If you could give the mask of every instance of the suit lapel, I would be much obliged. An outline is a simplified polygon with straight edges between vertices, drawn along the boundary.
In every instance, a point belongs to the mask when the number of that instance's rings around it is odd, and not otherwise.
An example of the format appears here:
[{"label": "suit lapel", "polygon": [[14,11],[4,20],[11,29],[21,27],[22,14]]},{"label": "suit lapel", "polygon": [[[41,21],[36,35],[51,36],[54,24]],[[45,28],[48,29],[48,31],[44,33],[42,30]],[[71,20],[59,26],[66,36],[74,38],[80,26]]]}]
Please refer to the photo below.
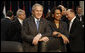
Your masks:
[{"label": "suit lapel", "polygon": [[72,24],[70,31],[70,33],[73,32],[74,28],[75,30],[76,24],[76,20],[77,22],[76,17]]},{"label": "suit lapel", "polygon": [[31,19],[30,23],[31,21],[30,25],[31,29],[33,32],[37,32],[37,27],[35,21],[33,17],[31,17]]},{"label": "suit lapel", "polygon": [[57,30],[55,22],[53,22],[52,24],[53,28],[52,26],[53,31],[56,31]]},{"label": "suit lapel", "polygon": [[44,23],[43,22],[41,18],[39,25],[39,29],[38,32],[42,32],[41,31],[43,27],[42,27]]},{"label": "suit lapel", "polygon": [[16,22],[15,20],[17,28],[20,30],[21,30],[20,26],[21,28],[21,25],[18,19],[16,19]]}]

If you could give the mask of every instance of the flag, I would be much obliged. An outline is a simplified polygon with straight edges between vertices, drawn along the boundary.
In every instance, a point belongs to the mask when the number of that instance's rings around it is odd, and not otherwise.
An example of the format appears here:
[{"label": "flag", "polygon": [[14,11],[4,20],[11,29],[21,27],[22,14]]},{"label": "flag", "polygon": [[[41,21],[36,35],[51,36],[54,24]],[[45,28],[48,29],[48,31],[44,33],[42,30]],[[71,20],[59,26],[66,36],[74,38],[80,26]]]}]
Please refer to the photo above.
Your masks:
[{"label": "flag", "polygon": [[30,14],[32,9],[31,8],[31,4],[29,7],[29,10]]},{"label": "flag", "polygon": [[46,18],[47,17],[51,16],[50,15],[51,10],[50,12],[50,10],[51,6],[50,8],[51,4],[50,6],[50,1],[48,1],[48,6]]},{"label": "flag", "polygon": [[31,7],[31,1],[29,1],[29,9],[30,15],[32,10]]},{"label": "flag", "polygon": [[50,8],[49,10],[48,8],[48,12],[51,12]]},{"label": "flag", "polygon": [[67,1],[67,8],[69,8],[69,1]]},{"label": "flag", "polygon": [[23,0],[23,9],[25,12],[25,7],[24,2]]},{"label": "flag", "polygon": [[56,1],[54,1],[54,6],[56,6]]},{"label": "flag", "polygon": [[[44,11],[42,17],[45,18]],[[44,1],[42,1],[42,5],[44,6]],[[43,10],[44,10],[44,9],[43,8]]]},{"label": "flag", "polygon": [[6,18],[6,8],[5,3],[4,1],[3,13],[5,18]]},{"label": "flag", "polygon": [[72,8],[74,11],[74,1],[72,1]]},{"label": "flag", "polygon": [[19,0],[18,2],[18,10],[19,8]]},{"label": "flag", "polygon": [[10,11],[12,11],[12,5],[10,0]]},{"label": "flag", "polygon": [[51,4],[50,6],[50,1],[48,1],[48,12],[50,12],[50,8]]}]

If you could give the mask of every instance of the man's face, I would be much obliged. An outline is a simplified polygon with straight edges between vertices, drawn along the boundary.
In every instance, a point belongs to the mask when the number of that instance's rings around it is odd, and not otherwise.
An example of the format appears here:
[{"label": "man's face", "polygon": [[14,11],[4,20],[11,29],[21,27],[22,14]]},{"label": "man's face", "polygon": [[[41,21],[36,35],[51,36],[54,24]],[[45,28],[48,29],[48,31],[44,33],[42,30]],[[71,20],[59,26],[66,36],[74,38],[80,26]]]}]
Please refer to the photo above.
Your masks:
[{"label": "man's face", "polygon": [[56,9],[54,15],[55,15],[55,19],[58,20],[60,20],[62,15],[61,14],[60,10]]},{"label": "man's face", "polygon": [[62,15],[66,15],[66,8],[62,7]]},{"label": "man's face", "polygon": [[66,11],[66,16],[68,19],[69,20],[73,19],[72,18],[72,13],[70,11]]},{"label": "man's face", "polygon": [[77,11],[78,14],[81,14],[82,12],[82,8],[78,8]]},{"label": "man's face", "polygon": [[33,9],[32,14],[36,17],[34,18],[40,19],[42,16],[43,12],[43,8],[40,6],[36,6],[34,10]]},{"label": "man's face", "polygon": [[26,18],[25,12],[23,12],[23,13],[19,15],[19,18],[23,20]]}]

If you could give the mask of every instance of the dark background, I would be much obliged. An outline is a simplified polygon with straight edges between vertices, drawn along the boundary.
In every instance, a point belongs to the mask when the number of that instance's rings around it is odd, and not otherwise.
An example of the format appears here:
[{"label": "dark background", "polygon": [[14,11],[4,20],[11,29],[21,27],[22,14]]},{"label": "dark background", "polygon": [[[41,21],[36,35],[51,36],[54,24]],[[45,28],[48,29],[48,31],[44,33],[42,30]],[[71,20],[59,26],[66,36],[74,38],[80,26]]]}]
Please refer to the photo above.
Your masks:
[{"label": "dark background", "polygon": [[73,8],[76,12],[76,7],[79,6],[79,2],[81,1],[56,1],[58,0],[54,1],[30,1],[32,0],[24,1],[25,0],[19,1],[21,0],[17,1],[10,1],[12,0],[6,1],[7,0],[1,2],[1,12],[3,12],[3,7],[5,4],[6,8],[6,12],[8,9],[9,11],[11,7],[14,14],[15,16],[16,14],[17,9],[18,11],[18,5],[20,9],[23,9],[23,4],[25,7],[26,15],[27,17],[31,15],[31,10],[30,10],[33,5],[33,4],[38,3],[42,4],[44,7],[44,16],[46,16],[48,9],[48,8],[51,9],[55,6],[57,6],[61,4],[65,6],[67,8]]}]

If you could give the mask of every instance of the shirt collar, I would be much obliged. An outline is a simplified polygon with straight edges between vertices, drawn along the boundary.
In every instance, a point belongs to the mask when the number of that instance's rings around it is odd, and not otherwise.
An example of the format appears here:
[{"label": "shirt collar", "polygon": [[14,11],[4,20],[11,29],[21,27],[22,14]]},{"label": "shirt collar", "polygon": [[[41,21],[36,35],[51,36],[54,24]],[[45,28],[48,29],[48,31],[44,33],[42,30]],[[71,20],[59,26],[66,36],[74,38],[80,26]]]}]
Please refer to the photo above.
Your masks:
[{"label": "shirt collar", "polygon": [[76,17],[76,16],[70,21],[73,22]]},{"label": "shirt collar", "polygon": [[33,16],[35,21],[39,20],[39,21],[41,20],[36,18],[36,17],[32,15]]},{"label": "shirt collar", "polygon": [[21,25],[23,21],[24,20],[22,20],[18,18],[18,19],[20,23]]},{"label": "shirt collar", "polygon": [[7,16],[6,18],[11,19],[11,18]]},{"label": "shirt collar", "polygon": [[39,20],[39,21],[41,20],[34,17],[35,21]]},{"label": "shirt collar", "polygon": [[81,14],[78,14],[78,16],[81,16]]}]

